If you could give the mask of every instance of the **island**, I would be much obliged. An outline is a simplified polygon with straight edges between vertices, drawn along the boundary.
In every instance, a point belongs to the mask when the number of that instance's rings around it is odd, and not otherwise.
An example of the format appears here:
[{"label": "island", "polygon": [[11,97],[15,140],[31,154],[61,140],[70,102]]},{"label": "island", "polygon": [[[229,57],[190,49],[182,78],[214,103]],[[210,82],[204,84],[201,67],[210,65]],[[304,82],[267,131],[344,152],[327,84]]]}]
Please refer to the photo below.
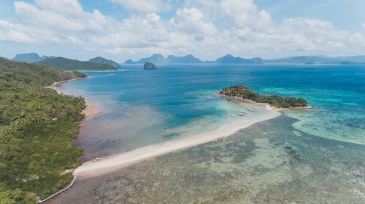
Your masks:
[{"label": "island", "polygon": [[307,101],[302,98],[294,98],[288,97],[284,98],[279,96],[274,95],[266,96],[256,93],[247,87],[245,86],[231,86],[220,91],[220,95],[221,95],[232,98],[241,99],[245,99],[253,101],[259,103],[266,103],[272,106],[279,108],[311,108],[308,105]]},{"label": "island", "polygon": [[146,62],[144,65],[144,69],[149,70],[156,69],[157,68],[156,65],[150,62]]}]

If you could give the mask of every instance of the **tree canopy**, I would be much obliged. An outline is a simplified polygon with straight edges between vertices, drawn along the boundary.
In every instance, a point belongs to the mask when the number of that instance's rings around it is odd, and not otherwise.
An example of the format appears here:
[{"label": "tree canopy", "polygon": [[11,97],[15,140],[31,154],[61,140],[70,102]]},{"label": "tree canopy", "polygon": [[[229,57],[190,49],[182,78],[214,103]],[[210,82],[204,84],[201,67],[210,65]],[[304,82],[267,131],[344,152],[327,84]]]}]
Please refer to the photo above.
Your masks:
[{"label": "tree canopy", "polygon": [[248,99],[259,103],[267,103],[273,106],[280,108],[300,107],[304,107],[308,106],[307,101],[302,98],[293,98],[289,97],[283,98],[279,96],[274,95],[266,96],[256,93],[247,87],[243,86],[231,86],[220,91],[220,94],[231,97],[236,97],[244,99]]},{"label": "tree canopy", "polygon": [[37,203],[36,196],[43,198],[56,192],[70,182],[73,178],[71,171],[66,174],[65,170],[75,168],[81,164],[82,149],[75,147],[72,141],[78,134],[79,126],[73,122],[81,121],[84,116],[80,113],[85,107],[85,100],[80,96],[76,97],[59,94],[54,90],[45,87],[55,82],[87,77],[83,74],[78,72],[65,72],[42,65],[16,62],[0,58],[0,173],[0,203]]}]

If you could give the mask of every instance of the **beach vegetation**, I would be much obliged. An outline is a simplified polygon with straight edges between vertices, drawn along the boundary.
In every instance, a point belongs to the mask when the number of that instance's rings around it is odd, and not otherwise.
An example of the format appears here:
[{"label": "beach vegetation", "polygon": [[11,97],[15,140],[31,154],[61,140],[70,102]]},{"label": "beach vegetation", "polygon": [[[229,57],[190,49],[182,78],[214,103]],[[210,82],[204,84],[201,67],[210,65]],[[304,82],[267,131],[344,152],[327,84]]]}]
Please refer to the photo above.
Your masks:
[{"label": "beach vegetation", "polygon": [[54,90],[46,87],[53,84],[54,82],[87,77],[83,74],[78,72],[65,72],[43,65],[15,62],[0,58],[0,173],[0,203],[37,203],[37,198],[44,198],[56,192],[71,182],[73,178],[72,172],[65,170],[73,169],[82,164],[81,157],[83,152],[82,148],[76,148],[72,140],[77,137],[79,130],[77,122],[85,118],[81,112],[85,107],[84,98],[59,94]]},{"label": "beach vegetation", "polygon": [[220,94],[225,96],[237,98],[242,99],[246,99],[259,103],[267,103],[273,106],[280,108],[302,107],[306,107],[308,106],[307,101],[302,98],[298,98],[288,97],[284,98],[276,95],[269,95],[267,96],[256,93],[247,87],[245,86],[231,86],[220,91]]}]

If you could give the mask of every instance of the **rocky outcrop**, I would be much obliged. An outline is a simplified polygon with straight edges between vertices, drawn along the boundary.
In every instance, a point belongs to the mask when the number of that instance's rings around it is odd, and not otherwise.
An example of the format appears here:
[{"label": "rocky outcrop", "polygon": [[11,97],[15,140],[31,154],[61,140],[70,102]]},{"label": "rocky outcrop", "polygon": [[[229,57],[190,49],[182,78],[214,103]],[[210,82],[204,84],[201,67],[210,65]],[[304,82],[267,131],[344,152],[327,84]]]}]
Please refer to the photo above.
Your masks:
[{"label": "rocky outcrop", "polygon": [[150,62],[146,62],[144,65],[144,69],[156,69],[157,68],[156,65]]}]

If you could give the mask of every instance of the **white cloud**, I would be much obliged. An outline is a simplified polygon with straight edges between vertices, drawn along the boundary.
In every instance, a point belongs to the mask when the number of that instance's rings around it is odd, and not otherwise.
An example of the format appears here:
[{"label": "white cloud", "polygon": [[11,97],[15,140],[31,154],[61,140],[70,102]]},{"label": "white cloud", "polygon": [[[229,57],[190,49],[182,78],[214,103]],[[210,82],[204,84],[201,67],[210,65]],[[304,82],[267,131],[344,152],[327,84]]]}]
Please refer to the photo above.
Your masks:
[{"label": "white cloud", "polygon": [[337,50],[342,52],[346,45],[346,40],[350,37],[349,33],[333,26],[331,23],[314,19],[294,18],[286,19],[280,24],[273,24],[265,30],[257,30],[253,27],[248,27],[241,29],[233,29],[234,33],[233,34],[243,41],[249,50],[259,50],[274,51],[279,50],[282,54],[291,55],[295,53],[303,53],[305,52],[309,54],[313,51],[327,53],[331,53]]},{"label": "white cloud", "polygon": [[156,15],[158,14],[153,13],[152,14],[148,14],[147,17],[151,20],[157,22],[155,21],[160,21],[161,20],[160,16]]},{"label": "white cloud", "polygon": [[183,8],[185,9],[181,9],[176,12],[176,16],[170,20],[170,23],[178,29],[179,31],[188,33],[193,34],[197,34],[214,35],[218,32],[215,26],[212,22],[207,22],[205,21],[203,13],[199,10],[195,8],[190,8],[192,9]]},{"label": "white cloud", "polygon": [[146,13],[152,13],[161,11],[165,11],[169,10],[171,6],[170,5],[168,1],[158,0],[111,0],[111,2],[116,3],[122,6],[124,8],[122,9],[128,10],[133,12]]},{"label": "white cloud", "polygon": [[356,33],[352,35],[351,35],[349,39],[349,42],[355,46],[365,46],[365,39],[360,33]]},{"label": "white cloud", "polygon": [[365,23],[362,23],[362,27],[365,28]]},{"label": "white cloud", "polygon": [[44,9],[48,9],[56,12],[59,13],[70,15],[78,15],[84,12],[81,6],[78,2],[77,0],[35,0],[36,4],[41,8]]},{"label": "white cloud", "polygon": [[252,0],[222,0],[220,4],[220,6],[225,15],[233,19],[237,27],[241,28],[245,26],[250,22],[252,13],[257,11],[257,7],[256,6],[253,2]]},{"label": "white cloud", "polygon": [[[136,11],[137,14],[132,12],[130,16],[121,20],[105,15],[96,10],[89,12],[84,11],[77,0],[35,0],[34,4],[18,1],[14,3],[15,12],[22,19],[21,23],[13,23],[0,19],[0,41],[7,41],[21,43],[70,45],[89,51],[105,52],[115,54],[124,54],[147,55],[156,53],[182,55],[190,53],[205,59],[211,59],[229,53],[243,57],[285,55],[337,54],[346,53],[346,55],[359,54],[365,51],[365,38],[359,33],[352,34],[336,27],[332,23],[316,19],[296,18],[285,19],[280,23],[273,22],[270,14],[264,10],[259,10],[252,0],[187,0],[183,7],[177,9],[174,16],[169,19],[164,18],[155,12],[170,8],[169,1],[156,0],[148,1],[133,1],[111,0],[120,4],[127,10]],[[140,7],[136,8],[137,2]]]},{"label": "white cloud", "polygon": [[83,11],[80,6],[76,0],[67,0],[66,3],[59,3],[62,1],[54,0],[37,0],[35,5],[23,2],[14,2],[15,11],[18,15],[22,17],[24,21],[32,25],[39,27],[43,27],[62,30],[77,31],[83,31],[87,30],[95,32],[105,30],[105,28],[113,19],[105,16],[101,14],[98,10],[94,10],[93,13],[88,13]]},{"label": "white cloud", "polygon": [[0,41],[7,41],[19,43],[40,43],[44,42],[49,43],[59,43],[59,41],[52,31],[39,29],[32,27],[19,24],[14,24],[10,22],[2,20],[0,20]]}]

